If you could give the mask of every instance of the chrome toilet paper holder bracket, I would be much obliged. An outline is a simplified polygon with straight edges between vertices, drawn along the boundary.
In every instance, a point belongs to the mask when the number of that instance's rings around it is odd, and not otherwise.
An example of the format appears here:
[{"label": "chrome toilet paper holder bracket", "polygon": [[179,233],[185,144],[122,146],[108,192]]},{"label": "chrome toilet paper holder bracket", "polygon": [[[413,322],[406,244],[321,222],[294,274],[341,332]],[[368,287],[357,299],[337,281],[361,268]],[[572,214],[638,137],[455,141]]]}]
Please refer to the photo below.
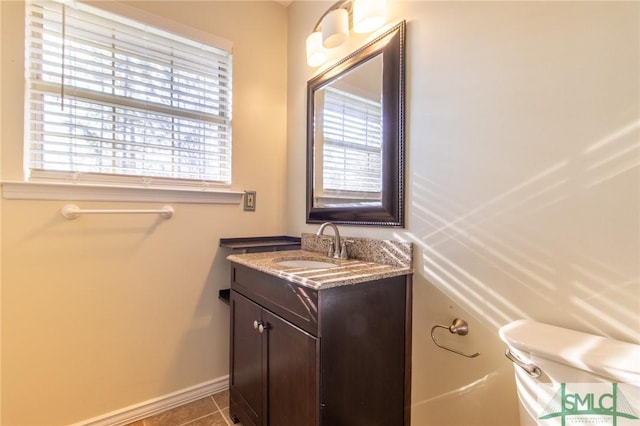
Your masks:
[{"label": "chrome toilet paper holder bracket", "polygon": [[450,326],[438,325],[434,325],[431,330],[431,337],[434,343],[438,347],[457,354],[469,358],[474,358],[480,355],[478,352],[472,354],[468,354],[439,344],[435,338],[434,333],[437,328],[442,328],[447,330],[453,334],[463,336],[467,335],[469,331],[469,327],[467,322],[463,319],[459,318],[455,318]]}]

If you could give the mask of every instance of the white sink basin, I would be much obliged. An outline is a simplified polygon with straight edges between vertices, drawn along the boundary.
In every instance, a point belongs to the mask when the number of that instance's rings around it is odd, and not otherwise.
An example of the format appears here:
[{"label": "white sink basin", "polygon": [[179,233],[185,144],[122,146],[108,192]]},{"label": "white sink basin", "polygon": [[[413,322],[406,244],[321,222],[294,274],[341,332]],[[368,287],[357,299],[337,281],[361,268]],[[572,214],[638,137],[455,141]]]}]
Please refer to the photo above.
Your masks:
[{"label": "white sink basin", "polygon": [[339,265],[329,262],[318,261],[314,260],[300,259],[295,259],[291,260],[286,260],[275,262],[281,266],[302,268],[327,269],[334,268],[339,266]]}]

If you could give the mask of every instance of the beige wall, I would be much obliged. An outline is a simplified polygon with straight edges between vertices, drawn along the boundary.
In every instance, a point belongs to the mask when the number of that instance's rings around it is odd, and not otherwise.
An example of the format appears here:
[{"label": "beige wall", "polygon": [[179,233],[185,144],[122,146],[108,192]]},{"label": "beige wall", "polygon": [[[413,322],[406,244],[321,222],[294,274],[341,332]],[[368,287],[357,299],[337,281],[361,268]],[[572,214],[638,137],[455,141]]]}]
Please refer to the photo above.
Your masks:
[{"label": "beige wall", "polygon": [[[415,243],[413,362],[413,425],[512,425],[518,421],[512,371],[497,333],[499,326],[523,317],[640,343],[640,276],[639,75],[640,5],[636,2],[449,2],[409,1],[391,3],[391,21],[407,19],[407,225],[405,230],[344,227],[341,234],[409,240]],[[304,223],[305,83],[317,71],[304,64],[304,40],[329,2],[295,2],[289,8],[288,85],[287,231],[293,234],[317,228]],[[468,352],[480,351],[480,357],[470,360],[439,349],[430,341],[429,330],[434,324],[448,324],[457,315],[469,320],[471,332],[467,337],[442,336],[448,343]],[[334,58],[343,57],[366,38],[361,36],[335,53]]]},{"label": "beige wall", "polygon": [[[391,2],[391,21],[407,19],[407,229],[345,227],[342,234],[407,240],[415,242],[413,388],[413,425],[513,425],[517,415],[511,370],[496,332],[500,325],[523,316],[639,343],[639,205],[639,4],[632,2],[410,2]],[[128,406],[227,374],[227,308],[216,300],[217,289],[226,285],[228,268],[218,244],[219,237],[286,233],[294,235],[317,228],[304,222],[306,81],[317,71],[305,66],[304,39],[330,2],[293,2],[288,11],[271,2],[139,2],[138,6],[234,41],[234,190],[257,189],[258,211],[244,214],[238,206],[177,205],[175,218],[158,224],[150,218],[106,217],[68,222],[59,217],[61,202],[0,200],[2,311],[2,425],[66,424]],[[1,139],[2,179],[19,179],[22,137],[21,38],[21,4],[2,1]],[[431,325],[447,323],[459,315],[470,321],[470,335],[449,342],[482,355],[468,360],[436,348],[427,336]],[[360,35],[334,53],[341,58],[368,38]]]},{"label": "beige wall", "polygon": [[[286,145],[286,9],[275,2],[187,2],[146,1],[128,4],[227,39],[234,44],[233,190],[257,190],[257,212],[243,212],[240,205],[218,205],[174,204],[175,216],[166,222],[150,216],[87,216],[71,222],[59,216],[63,201],[29,201],[1,200],[2,346],[2,424],[8,426],[22,425],[63,425],[98,416],[228,375],[228,307],[217,299],[218,288],[228,287],[227,250],[218,248],[219,237],[274,235],[283,233],[284,185]],[[22,175],[23,2],[1,1],[2,79],[1,129],[2,175],[3,180],[20,180]],[[68,199],[86,208],[150,208],[145,203],[92,203]]]},{"label": "beige wall", "polygon": [[[0,425],[2,422],[2,333],[2,281],[2,216],[2,212],[3,200],[0,196]],[[3,93],[2,66],[0,66],[0,94]],[[2,9],[0,6],[0,32],[1,34],[2,22]],[[0,43],[0,62],[2,57],[2,43]],[[2,135],[2,119],[0,119],[0,135]],[[2,102],[0,102],[0,117],[2,117]],[[2,158],[2,145],[0,142],[0,158]],[[2,176],[2,166],[0,161],[0,176]]]}]

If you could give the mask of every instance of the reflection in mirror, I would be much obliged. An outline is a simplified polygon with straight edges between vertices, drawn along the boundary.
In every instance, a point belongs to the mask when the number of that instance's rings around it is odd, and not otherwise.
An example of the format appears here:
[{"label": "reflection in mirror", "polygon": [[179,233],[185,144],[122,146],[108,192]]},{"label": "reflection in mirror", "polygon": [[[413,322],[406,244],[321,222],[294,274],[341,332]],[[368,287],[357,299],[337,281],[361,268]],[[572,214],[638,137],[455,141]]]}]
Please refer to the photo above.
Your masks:
[{"label": "reflection in mirror", "polygon": [[353,205],[381,205],[382,125],[382,57],[378,55],[362,64],[316,91],[314,97],[316,115],[314,141],[314,161],[316,169],[314,185],[314,207],[325,207],[348,204]]},{"label": "reflection in mirror", "polygon": [[363,47],[309,81],[307,95],[307,223],[331,222],[359,225],[404,226],[404,36],[405,22],[403,21]]}]

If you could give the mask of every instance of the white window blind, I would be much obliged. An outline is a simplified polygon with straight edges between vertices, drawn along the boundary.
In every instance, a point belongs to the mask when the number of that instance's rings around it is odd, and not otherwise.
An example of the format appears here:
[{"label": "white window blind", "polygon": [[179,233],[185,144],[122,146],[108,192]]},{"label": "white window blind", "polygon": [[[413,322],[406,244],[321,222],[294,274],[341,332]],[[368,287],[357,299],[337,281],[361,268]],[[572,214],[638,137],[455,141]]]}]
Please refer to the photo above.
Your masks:
[{"label": "white window blind", "polygon": [[347,191],[363,193],[375,193],[377,199],[381,191],[382,125],[382,112],[381,103],[372,101],[340,90],[332,87],[326,87],[324,99],[323,128],[323,187],[325,193],[333,191]]},{"label": "white window blind", "polygon": [[140,23],[76,2],[72,5],[51,1],[30,1],[26,9],[26,67],[28,88],[27,95],[26,165],[31,179],[63,180],[168,186],[228,186],[231,182],[231,96],[232,57],[230,52]]}]

